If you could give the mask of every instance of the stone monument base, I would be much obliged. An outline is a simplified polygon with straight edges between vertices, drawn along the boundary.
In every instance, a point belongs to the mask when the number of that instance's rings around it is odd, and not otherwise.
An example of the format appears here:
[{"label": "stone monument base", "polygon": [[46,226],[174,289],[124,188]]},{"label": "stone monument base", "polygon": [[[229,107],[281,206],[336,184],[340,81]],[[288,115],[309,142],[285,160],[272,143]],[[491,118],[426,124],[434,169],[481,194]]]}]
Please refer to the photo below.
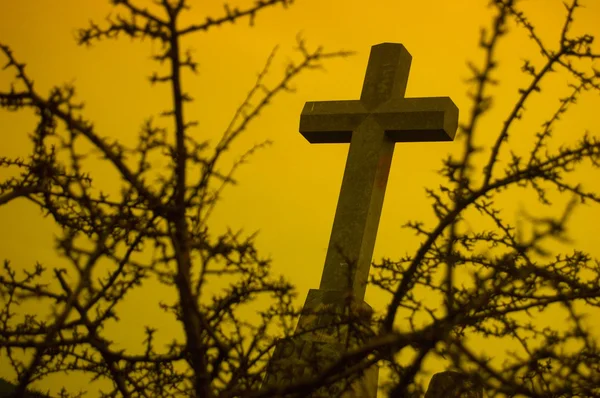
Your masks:
[{"label": "stone monument base", "polygon": [[[276,386],[281,387],[317,376],[334,363],[350,348],[355,347],[366,337],[360,333],[361,327],[366,325],[372,313],[371,307],[365,301],[350,303],[345,292],[310,289],[296,329],[296,334],[293,338],[282,340],[277,343],[262,389]],[[343,381],[318,390],[309,397],[377,398],[378,368],[375,364],[349,385]],[[356,316],[356,322],[350,331],[347,325],[336,326],[345,315]]]},{"label": "stone monument base", "polygon": [[425,398],[483,398],[483,388],[473,381],[467,375],[453,371],[445,371],[434,374],[430,382]]}]

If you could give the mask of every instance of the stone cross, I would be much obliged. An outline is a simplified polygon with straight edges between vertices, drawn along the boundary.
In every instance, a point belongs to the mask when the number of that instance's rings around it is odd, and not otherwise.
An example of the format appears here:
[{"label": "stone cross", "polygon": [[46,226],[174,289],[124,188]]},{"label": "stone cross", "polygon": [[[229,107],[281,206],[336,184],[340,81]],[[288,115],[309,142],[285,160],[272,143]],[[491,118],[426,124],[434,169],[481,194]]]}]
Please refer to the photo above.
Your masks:
[{"label": "stone cross", "polygon": [[[349,327],[330,327],[346,311],[350,300],[350,312],[359,315],[359,322],[371,320],[372,308],[363,300],[395,142],[452,141],[458,125],[458,109],[448,97],[430,98],[404,98],[412,56],[401,44],[383,43],[372,47],[360,100],[350,101],[307,102],[301,114],[300,131],[310,143],[351,143],[320,287],[309,291],[294,336],[277,342],[262,386],[262,390],[290,385],[320,373],[347,350],[347,342],[354,346],[365,340],[359,335],[355,337]],[[360,379],[350,384],[350,390],[342,383],[326,386],[321,390],[311,393],[310,397],[376,398],[378,386],[378,368],[376,364],[364,372]],[[348,287],[352,287],[353,294],[348,301]]]},{"label": "stone cross", "polygon": [[360,301],[364,296],[395,143],[408,142],[453,141],[458,123],[458,109],[449,97],[404,98],[412,56],[401,43],[382,43],[372,47],[360,100],[306,102],[301,115],[299,131],[311,143],[350,143],[347,160],[319,290],[347,290],[351,287],[355,297]]}]

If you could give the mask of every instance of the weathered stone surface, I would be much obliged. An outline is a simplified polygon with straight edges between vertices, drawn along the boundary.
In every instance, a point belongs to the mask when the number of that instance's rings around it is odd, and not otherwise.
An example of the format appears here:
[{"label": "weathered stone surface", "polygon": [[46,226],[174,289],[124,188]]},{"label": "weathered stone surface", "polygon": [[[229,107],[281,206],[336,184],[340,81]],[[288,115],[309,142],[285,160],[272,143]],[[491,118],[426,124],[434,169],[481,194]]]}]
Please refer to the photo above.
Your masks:
[{"label": "weathered stone surface", "polygon": [[[306,339],[295,339],[284,341],[277,345],[274,355],[270,364],[268,375],[263,384],[264,389],[275,386],[286,386],[309,378],[322,373],[325,368],[341,356],[346,351],[343,344],[317,342]],[[310,396],[311,398],[332,397],[355,398],[373,398],[377,397],[378,379],[378,367],[374,366],[366,371],[360,379],[347,388],[345,384],[340,383],[319,389]]]},{"label": "weathered stone surface", "polygon": [[475,383],[465,374],[453,371],[444,371],[433,375],[424,398],[483,398],[483,388]]},{"label": "weathered stone surface", "polygon": [[372,316],[373,310],[367,303],[362,300],[348,303],[349,296],[344,292],[340,291],[326,291],[318,289],[311,289],[308,294],[297,327],[297,332],[310,331],[310,338],[315,341],[335,343],[339,343],[349,337],[350,344],[361,344],[360,336],[353,335],[349,336],[347,333],[348,329],[347,325],[335,326],[336,323],[339,324],[344,316],[348,312],[357,318],[354,327],[359,323],[367,325]]},{"label": "weathered stone surface", "polygon": [[[368,322],[372,313],[371,307],[363,301],[347,304],[348,297],[345,292],[337,291],[323,291],[311,288],[307,297],[297,328],[298,335],[293,339],[281,341],[277,344],[263,386],[263,390],[269,387],[289,385],[320,374],[329,366],[337,360],[347,351],[347,347],[352,347],[359,344],[361,336],[354,334],[349,335],[347,326],[335,326],[348,310],[358,318],[357,323]],[[351,385],[351,389],[342,393],[346,389],[343,383],[323,388],[311,395],[313,397],[373,398],[377,397],[378,377],[378,368],[374,366],[366,371],[361,378]]]},{"label": "weathered stone surface", "polygon": [[403,45],[394,43],[383,43],[372,47],[360,100],[307,102],[301,114],[299,130],[310,143],[350,143],[349,151],[320,286],[321,290],[341,290],[351,286],[357,298],[363,299],[365,291],[394,148],[395,142],[453,141],[458,124],[458,109],[449,97],[429,98],[404,98],[412,58]]}]

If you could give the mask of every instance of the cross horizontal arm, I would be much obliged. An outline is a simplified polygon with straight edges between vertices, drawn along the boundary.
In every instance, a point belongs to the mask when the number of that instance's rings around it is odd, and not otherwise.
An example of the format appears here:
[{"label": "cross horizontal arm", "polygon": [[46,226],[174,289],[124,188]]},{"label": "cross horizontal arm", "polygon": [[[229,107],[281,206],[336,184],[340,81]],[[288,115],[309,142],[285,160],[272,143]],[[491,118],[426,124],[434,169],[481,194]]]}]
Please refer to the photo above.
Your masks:
[{"label": "cross horizontal arm", "polygon": [[458,109],[449,97],[433,97],[431,98],[393,98],[380,105],[372,111],[368,111],[359,100],[307,102],[301,114],[299,131],[311,143],[350,143],[352,134],[370,114],[392,142],[414,142],[453,141],[458,124]]}]

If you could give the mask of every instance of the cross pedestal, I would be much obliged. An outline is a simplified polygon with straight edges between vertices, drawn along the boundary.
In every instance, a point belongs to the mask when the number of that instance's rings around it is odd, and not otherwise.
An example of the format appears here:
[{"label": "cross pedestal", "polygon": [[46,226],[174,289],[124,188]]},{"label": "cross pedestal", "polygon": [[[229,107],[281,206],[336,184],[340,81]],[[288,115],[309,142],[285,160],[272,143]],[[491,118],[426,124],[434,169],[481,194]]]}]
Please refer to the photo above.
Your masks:
[{"label": "cross pedestal", "polygon": [[[382,43],[372,47],[360,100],[306,102],[300,120],[300,133],[311,143],[349,143],[350,146],[319,290],[310,290],[297,327],[298,332],[306,331],[309,326],[324,326],[335,323],[336,314],[341,314],[349,308],[363,320],[370,318],[371,308],[363,301],[395,143],[402,142],[453,141],[458,125],[458,109],[449,97],[404,98],[412,58],[403,45],[395,43]],[[347,349],[346,339],[352,345],[360,344],[360,336],[349,336],[347,328],[340,331],[330,327],[327,332],[322,329],[300,335],[291,342],[282,342],[276,348],[263,386],[283,385],[319,373],[343,354]],[[375,398],[377,390],[377,369],[367,371],[361,381],[356,383],[355,394],[335,395],[335,391],[329,391],[330,396]],[[319,316],[315,313],[329,312],[330,316]],[[312,396],[326,396],[323,392]]]},{"label": "cross pedestal", "polygon": [[[341,320],[346,318],[348,310],[356,317],[355,326],[367,327],[372,313],[371,307],[363,301],[348,302],[349,296],[341,291],[330,291],[318,289],[310,289],[299,320],[294,338],[278,342],[269,365],[263,388],[270,386],[283,386],[293,384],[322,373],[329,366],[338,359],[349,348],[357,346],[365,340],[359,331],[349,330],[348,325],[332,326],[339,325]],[[339,383],[319,390],[310,397],[342,397],[346,398],[355,397],[376,397],[377,391],[378,369],[375,365],[357,380],[349,386]],[[348,386],[353,389],[345,391]]]},{"label": "cross pedestal", "polygon": [[429,386],[424,398],[483,398],[483,387],[470,377],[460,372],[452,371],[445,371],[434,374],[429,384]]}]

